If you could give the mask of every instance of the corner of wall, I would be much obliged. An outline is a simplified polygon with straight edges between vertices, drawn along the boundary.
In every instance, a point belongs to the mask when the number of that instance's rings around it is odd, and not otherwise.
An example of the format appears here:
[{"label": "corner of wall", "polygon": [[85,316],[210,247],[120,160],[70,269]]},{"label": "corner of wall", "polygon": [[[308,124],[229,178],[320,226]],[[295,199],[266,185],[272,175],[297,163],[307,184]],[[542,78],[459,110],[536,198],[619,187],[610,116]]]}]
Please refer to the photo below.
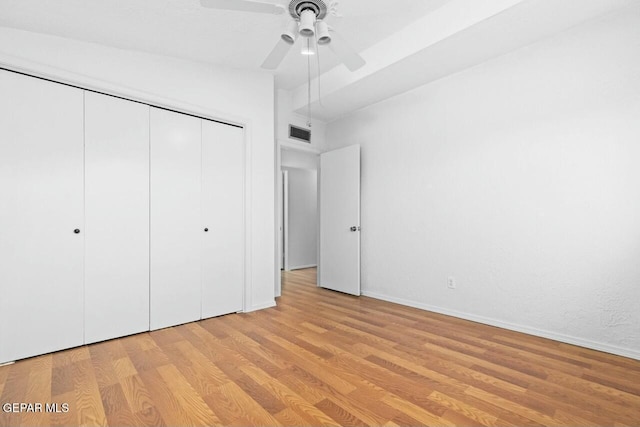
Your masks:
[{"label": "corner of wall", "polygon": [[[321,120],[315,119],[313,117],[309,120],[308,118],[297,113],[293,109],[293,92],[285,89],[276,89],[276,106],[275,110],[276,122],[276,140],[283,141],[293,147],[299,146],[302,150],[311,149],[315,151],[319,151],[325,146],[326,130],[327,123]],[[311,143],[309,144],[288,137],[289,124],[304,128],[308,127],[311,123]]]}]

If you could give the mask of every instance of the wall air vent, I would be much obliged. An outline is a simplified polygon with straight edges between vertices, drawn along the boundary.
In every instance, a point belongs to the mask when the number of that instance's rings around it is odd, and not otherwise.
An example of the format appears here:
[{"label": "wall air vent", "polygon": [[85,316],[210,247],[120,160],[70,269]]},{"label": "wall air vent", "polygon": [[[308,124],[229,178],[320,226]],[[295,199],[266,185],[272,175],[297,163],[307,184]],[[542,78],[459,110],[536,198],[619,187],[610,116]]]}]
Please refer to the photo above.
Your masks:
[{"label": "wall air vent", "polygon": [[293,139],[294,139],[308,143],[310,143],[311,139],[311,130],[302,128],[291,125],[289,125],[289,137]]}]

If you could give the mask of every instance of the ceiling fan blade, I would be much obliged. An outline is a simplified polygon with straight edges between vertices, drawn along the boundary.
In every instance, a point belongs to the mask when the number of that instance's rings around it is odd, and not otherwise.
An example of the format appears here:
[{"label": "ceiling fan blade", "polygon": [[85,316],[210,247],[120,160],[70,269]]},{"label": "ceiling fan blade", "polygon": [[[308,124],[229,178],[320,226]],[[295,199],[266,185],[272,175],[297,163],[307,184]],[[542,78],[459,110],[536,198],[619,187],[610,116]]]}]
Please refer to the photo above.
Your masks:
[{"label": "ceiling fan blade", "polygon": [[274,48],[262,64],[262,68],[272,70],[276,70],[284,59],[291,48],[293,44],[290,44],[281,39],[280,39]]},{"label": "ceiling fan blade", "polygon": [[334,30],[330,29],[332,36],[332,42],[328,45],[331,50],[350,71],[356,71],[365,65],[366,61]]},{"label": "ceiling fan blade", "polygon": [[282,5],[248,0],[200,0],[200,2],[203,7],[226,10],[249,12],[275,14],[281,14],[286,10]]}]

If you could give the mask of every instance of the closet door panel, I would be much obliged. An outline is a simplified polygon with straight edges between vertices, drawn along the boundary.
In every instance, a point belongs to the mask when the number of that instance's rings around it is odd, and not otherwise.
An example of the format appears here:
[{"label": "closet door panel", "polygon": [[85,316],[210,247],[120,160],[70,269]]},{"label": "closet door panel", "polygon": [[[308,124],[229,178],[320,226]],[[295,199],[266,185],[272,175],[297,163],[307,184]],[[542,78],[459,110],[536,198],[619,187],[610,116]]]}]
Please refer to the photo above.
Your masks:
[{"label": "closet door panel", "polygon": [[202,317],[206,318],[241,311],[243,308],[244,274],[244,133],[243,129],[210,121],[203,120],[202,157],[202,212],[203,224],[209,231],[204,233],[203,248]]},{"label": "closet door panel", "polygon": [[83,341],[83,253],[84,249],[83,198],[83,91],[78,89],[6,71],[0,69],[0,348],[0,363],[81,345]]},{"label": "closet door panel", "polygon": [[201,205],[201,119],[155,108],[151,108],[151,326],[152,330],[193,321],[200,319],[201,309],[201,245],[202,233],[200,213]]},{"label": "closet door panel", "polygon": [[91,92],[85,92],[85,192],[86,226],[85,271],[85,343],[91,343],[149,330],[149,106]]}]

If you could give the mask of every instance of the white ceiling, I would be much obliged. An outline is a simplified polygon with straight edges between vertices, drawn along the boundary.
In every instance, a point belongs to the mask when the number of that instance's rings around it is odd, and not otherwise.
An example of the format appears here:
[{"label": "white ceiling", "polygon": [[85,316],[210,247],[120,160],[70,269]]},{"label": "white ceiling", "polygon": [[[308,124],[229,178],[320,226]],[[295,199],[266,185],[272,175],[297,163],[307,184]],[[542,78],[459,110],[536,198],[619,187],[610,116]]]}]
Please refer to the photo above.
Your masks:
[{"label": "white ceiling", "polygon": [[[314,118],[330,122],[351,112],[468,68],[602,16],[611,13],[631,14],[640,20],[640,1],[636,0],[452,0],[440,8],[400,30],[383,41],[361,52],[367,64],[358,71],[351,73],[343,67],[336,67],[323,74],[321,80],[321,97],[319,102],[317,91],[317,82],[312,82],[311,114]],[[306,85],[302,85],[293,91],[292,109],[306,116],[309,102]]]},{"label": "white ceiling", "polygon": [[[277,41],[288,20],[288,14],[279,16],[216,10],[202,7],[198,0],[0,0],[0,26],[9,27],[121,48],[240,68],[258,69]],[[366,49],[443,4],[449,0],[340,0],[339,11],[344,17],[338,19],[332,18],[332,25],[358,52]],[[300,49],[294,47],[275,74],[277,87],[288,89],[296,87],[307,80],[307,58],[299,54]],[[327,70],[339,64],[329,49],[321,48],[321,70]],[[287,0],[263,0],[273,4]],[[317,64],[314,59],[313,74],[317,73]]]},{"label": "white ceiling", "polygon": [[[321,47],[322,105],[318,102],[317,92],[313,97],[313,116],[328,122],[357,109],[487,60],[604,14],[623,8],[640,16],[640,2],[636,0],[340,0],[339,11],[344,17],[330,23],[367,61],[366,66],[353,73],[338,63],[329,49]],[[199,0],[0,0],[0,26],[41,33],[126,49],[239,68],[259,70],[262,63],[277,41],[288,20],[286,15],[279,16],[215,10],[201,7]],[[303,114],[307,103],[307,59],[295,45],[275,74],[277,88],[291,90],[293,110]],[[262,0],[273,3],[288,3],[288,0]],[[315,62],[311,73],[318,73]]]}]

